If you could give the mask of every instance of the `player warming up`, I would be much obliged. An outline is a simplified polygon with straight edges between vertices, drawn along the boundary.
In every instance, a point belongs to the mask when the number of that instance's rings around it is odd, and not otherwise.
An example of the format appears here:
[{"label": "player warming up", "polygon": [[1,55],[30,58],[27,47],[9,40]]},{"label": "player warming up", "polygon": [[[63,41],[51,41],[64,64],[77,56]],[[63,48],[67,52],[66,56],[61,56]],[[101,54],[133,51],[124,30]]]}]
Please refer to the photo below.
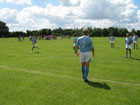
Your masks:
[{"label": "player warming up", "polygon": [[[80,60],[81,64],[82,75],[85,82],[89,82],[89,80],[87,79],[89,71],[89,65],[91,61],[91,51],[92,53],[93,58],[94,56],[94,48],[92,40],[88,35],[88,29],[84,28],[83,31],[83,36],[79,37],[76,43],[77,56],[81,55],[80,56]],[[78,49],[79,50],[80,48],[80,55],[79,53]]]},{"label": "player warming up", "polygon": [[131,39],[129,32],[128,34],[127,32],[125,41],[126,49],[126,58],[128,58],[128,52],[129,50],[129,55],[131,59],[131,54],[132,44],[133,42],[132,37]]},{"label": "player warming up", "polygon": [[138,50],[138,43],[137,45],[138,38],[138,34],[137,36],[134,32],[133,34],[133,38],[134,48],[135,50],[135,46],[136,46]]},{"label": "player warming up", "polygon": [[32,40],[32,44],[33,46],[31,52],[32,53],[34,49],[34,48],[38,48],[39,50],[39,47],[36,47],[37,40],[35,36],[33,36]]},{"label": "player warming up", "polygon": [[114,43],[115,37],[111,34],[110,33],[110,37],[109,37],[111,45],[111,48],[114,48]]}]

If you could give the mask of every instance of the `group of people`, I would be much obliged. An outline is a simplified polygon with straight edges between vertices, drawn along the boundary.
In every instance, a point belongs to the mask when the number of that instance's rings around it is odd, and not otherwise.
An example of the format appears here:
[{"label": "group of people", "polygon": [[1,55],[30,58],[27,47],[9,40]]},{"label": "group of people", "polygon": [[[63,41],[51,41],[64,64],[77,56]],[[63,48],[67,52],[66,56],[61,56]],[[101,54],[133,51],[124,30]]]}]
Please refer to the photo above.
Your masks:
[{"label": "group of people", "polygon": [[[74,35],[73,38],[74,36],[73,41],[73,47],[74,51],[77,56],[80,56],[81,68],[83,80],[86,82],[89,82],[89,80],[87,79],[89,71],[89,65],[91,61],[91,57],[95,58],[93,57],[95,56],[94,51],[94,47],[92,39],[91,39],[88,34],[88,30],[89,29],[85,28],[81,31],[83,31],[83,36],[82,36],[78,38]],[[126,58],[128,58],[128,51],[129,53],[130,58],[131,56],[132,43],[134,43],[134,50],[136,46],[138,50],[138,43],[137,45],[138,37],[139,36],[134,33],[133,34],[133,40],[131,37],[129,33],[128,34],[127,32],[125,41],[126,51]],[[34,48],[38,48],[39,50],[39,47],[36,47],[37,40],[35,36],[33,36],[32,39],[32,44],[33,46],[31,52],[33,52]],[[114,48],[114,42],[115,38],[111,33],[111,36],[109,37],[111,45],[111,48]],[[80,49],[80,54],[79,52]],[[91,53],[92,51],[92,55]]]},{"label": "group of people", "polygon": [[[134,32],[133,34],[133,38],[131,37],[129,33],[126,33],[125,45],[126,51],[126,58],[128,58],[128,53],[129,51],[129,56],[131,59],[131,55],[132,43],[134,44],[133,46],[134,50],[136,47],[138,50],[138,42],[137,44],[138,38],[138,34],[137,36]],[[115,38],[111,33],[111,36],[109,37],[111,45],[111,48],[114,48],[114,42]]]},{"label": "group of people", "polygon": [[[89,65],[91,61],[91,51],[92,53],[93,58],[95,56],[94,52],[94,48],[92,40],[89,36],[88,33],[88,29],[84,28],[83,31],[83,36],[82,36],[78,38],[74,35],[72,36],[74,37],[73,40],[73,47],[74,51],[77,56],[80,56],[81,68],[83,78],[85,82],[89,82],[88,78],[87,80],[89,69]],[[138,37],[139,36],[134,33],[133,34],[133,40],[131,37],[129,33],[128,34],[127,32],[125,41],[126,53],[126,58],[128,58],[128,51],[129,53],[130,58],[131,56],[132,43],[134,43],[134,50],[136,46],[138,50],[138,43],[137,45]],[[114,42],[115,38],[111,33],[109,38],[110,40],[111,48],[114,48]],[[80,52],[79,54],[79,50],[80,48]]]},{"label": "group of people", "polygon": [[66,38],[70,39],[72,37],[69,35],[61,35],[61,40],[66,39]]}]

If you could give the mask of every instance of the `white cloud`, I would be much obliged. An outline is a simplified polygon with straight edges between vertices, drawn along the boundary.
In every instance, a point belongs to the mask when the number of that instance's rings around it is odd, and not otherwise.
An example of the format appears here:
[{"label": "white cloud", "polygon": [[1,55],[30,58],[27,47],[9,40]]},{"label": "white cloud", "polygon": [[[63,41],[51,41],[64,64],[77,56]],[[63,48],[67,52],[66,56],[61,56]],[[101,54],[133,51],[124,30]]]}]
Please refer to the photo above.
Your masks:
[{"label": "white cloud", "polygon": [[[93,26],[102,27],[102,23],[105,26],[113,26],[111,25],[123,27],[128,26],[125,24],[135,24],[138,20],[137,21],[137,16],[136,12],[137,6],[135,6],[132,0],[87,0],[82,0],[78,2],[77,6],[73,6],[73,3],[72,5],[71,0],[67,0],[69,1],[67,2],[64,0],[60,0],[62,5],[66,6],[68,5],[70,6],[66,8],[71,8],[71,14],[74,14],[74,18],[75,17],[80,20],[82,20],[81,24],[85,23],[83,22],[88,22],[89,20],[91,21],[87,24],[90,26],[93,22],[95,24],[91,26]],[[109,25],[108,23],[108,19],[112,24]],[[98,24],[95,23],[98,21]],[[70,4],[65,4],[68,3]]]},{"label": "white cloud", "polygon": [[71,4],[69,0],[59,0],[61,4],[62,5],[66,6],[70,6]]},{"label": "white cloud", "polygon": [[134,10],[138,7],[134,6],[135,5],[131,2],[129,1],[131,0],[125,0],[125,3],[124,0],[87,0],[89,1],[85,0],[82,0],[80,5],[81,6],[77,8],[84,13],[81,17],[85,17],[84,18],[97,20],[97,19],[101,20],[99,19],[114,19],[112,20],[116,19],[129,18],[133,15]]},{"label": "white cloud", "polygon": [[0,0],[0,2],[3,2],[3,0]]},{"label": "white cloud", "polygon": [[42,8],[37,6],[31,6],[33,7],[29,7],[24,9],[20,12],[17,14],[17,19],[18,23],[20,26],[21,27],[22,27],[24,31],[27,30],[34,30],[44,28],[50,28],[55,27],[55,24],[50,24],[49,20],[47,19],[45,13],[45,9]]},{"label": "white cloud", "polygon": [[140,21],[140,10],[138,10],[137,14]]},{"label": "white cloud", "polygon": [[[7,19],[6,21],[10,20],[11,22],[13,18],[14,24],[13,24],[9,22],[8,21],[10,29],[11,30],[31,30],[45,28],[56,28],[60,27],[65,28],[72,28],[91,27],[102,27],[100,28],[115,26],[119,27],[132,28],[137,28],[136,23],[138,23],[138,17],[140,22],[140,9],[137,13],[136,11],[137,7],[134,4],[132,0],[59,0],[61,3],[61,5],[55,6],[51,4],[46,4],[48,5],[44,8],[37,6],[33,6],[27,7],[22,10],[18,12],[17,10],[3,10],[3,14],[0,18],[0,19],[4,20],[4,18],[8,18]],[[27,0],[22,0],[26,1],[27,4]],[[13,1],[15,0],[10,0]],[[12,12],[7,12],[10,11]]]},{"label": "white cloud", "polygon": [[16,20],[16,16],[18,12],[16,9],[2,8],[4,9],[0,9],[0,20],[5,21],[7,23],[16,23],[17,21]]},{"label": "white cloud", "polygon": [[140,10],[138,10],[137,15],[138,21],[134,24],[132,24],[134,28],[135,26],[135,29],[140,30]]},{"label": "white cloud", "polygon": [[94,20],[96,21],[91,20],[77,19],[76,19],[73,21],[75,22],[68,25],[64,27],[69,28],[74,28],[72,27],[77,28],[88,27],[92,27],[105,28],[106,27],[107,28],[115,25],[114,24],[112,21],[111,21],[107,19],[101,20]]},{"label": "white cloud", "polygon": [[80,4],[81,2],[81,0],[59,0],[61,4],[61,5],[66,6],[75,6]]},{"label": "white cloud", "polygon": [[24,5],[22,4],[27,4],[31,5],[32,4],[31,0],[5,0],[6,2],[14,4],[19,4]]},{"label": "white cloud", "polygon": [[76,5],[80,3],[80,0],[70,0],[70,1],[72,5]]}]

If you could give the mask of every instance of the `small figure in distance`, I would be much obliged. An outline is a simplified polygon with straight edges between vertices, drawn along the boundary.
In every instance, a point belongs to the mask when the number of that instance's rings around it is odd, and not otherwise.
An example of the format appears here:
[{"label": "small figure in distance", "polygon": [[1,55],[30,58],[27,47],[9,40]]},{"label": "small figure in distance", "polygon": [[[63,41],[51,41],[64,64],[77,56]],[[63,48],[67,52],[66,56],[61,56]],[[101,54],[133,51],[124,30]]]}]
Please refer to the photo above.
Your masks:
[{"label": "small figure in distance", "polygon": [[33,52],[34,48],[38,48],[39,50],[39,47],[36,47],[37,40],[35,35],[34,34],[32,38],[32,42],[33,48],[32,46],[31,54]]},{"label": "small figure in distance", "polygon": [[25,36],[23,35],[22,37],[24,42]]},{"label": "small figure in distance", "polygon": [[112,33],[111,35],[110,33],[110,37],[109,37],[111,45],[111,48],[114,48],[114,42],[115,38]]},{"label": "small figure in distance", "polygon": [[19,36],[18,34],[18,41],[22,41],[21,38],[20,34]]},{"label": "small figure in distance", "polygon": [[32,40],[32,36],[30,34],[29,39],[31,42]]},{"label": "small figure in distance", "polygon": [[73,49],[76,55],[76,43],[78,38],[77,38],[75,34],[73,36]]},{"label": "small figure in distance", "polygon": [[137,49],[138,49],[138,43],[137,45],[138,38],[138,34],[137,36],[134,32],[133,34],[133,38],[134,50],[136,45]]},{"label": "small figure in distance", "polygon": [[129,33],[128,34],[127,32],[125,41],[126,49],[126,58],[128,58],[128,52],[129,50],[129,55],[131,59],[131,53],[132,45],[133,41]]}]

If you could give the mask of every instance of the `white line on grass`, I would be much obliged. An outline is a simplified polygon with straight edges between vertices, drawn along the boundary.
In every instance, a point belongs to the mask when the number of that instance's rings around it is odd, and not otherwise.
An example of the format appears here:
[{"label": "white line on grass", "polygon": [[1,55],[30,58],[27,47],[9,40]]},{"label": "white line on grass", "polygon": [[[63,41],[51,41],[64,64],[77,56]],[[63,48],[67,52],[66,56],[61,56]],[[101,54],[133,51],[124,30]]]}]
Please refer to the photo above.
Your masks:
[{"label": "white line on grass", "polygon": [[[120,81],[104,80],[104,79],[93,78],[91,80],[101,81],[101,82],[109,82],[109,83],[113,83],[113,84],[122,84],[122,85],[137,86],[137,87],[140,87],[140,84],[135,84],[136,83],[120,82]],[[47,72],[48,73],[41,72],[36,70],[27,70],[27,69],[20,69],[21,72],[32,73],[32,74],[41,74],[41,75],[46,75],[48,74],[53,76],[57,76],[60,77],[60,75],[55,75],[54,73],[50,73],[50,72],[49,73]],[[0,68],[3,68],[8,70],[18,69],[19,72],[19,68],[11,68],[9,66],[0,65]],[[63,75],[63,76],[61,76],[62,77],[70,78],[73,79],[74,78],[74,79],[78,79],[71,76],[68,76],[68,75]],[[14,71],[15,71],[15,70]],[[17,70],[16,70],[17,71]]]}]

